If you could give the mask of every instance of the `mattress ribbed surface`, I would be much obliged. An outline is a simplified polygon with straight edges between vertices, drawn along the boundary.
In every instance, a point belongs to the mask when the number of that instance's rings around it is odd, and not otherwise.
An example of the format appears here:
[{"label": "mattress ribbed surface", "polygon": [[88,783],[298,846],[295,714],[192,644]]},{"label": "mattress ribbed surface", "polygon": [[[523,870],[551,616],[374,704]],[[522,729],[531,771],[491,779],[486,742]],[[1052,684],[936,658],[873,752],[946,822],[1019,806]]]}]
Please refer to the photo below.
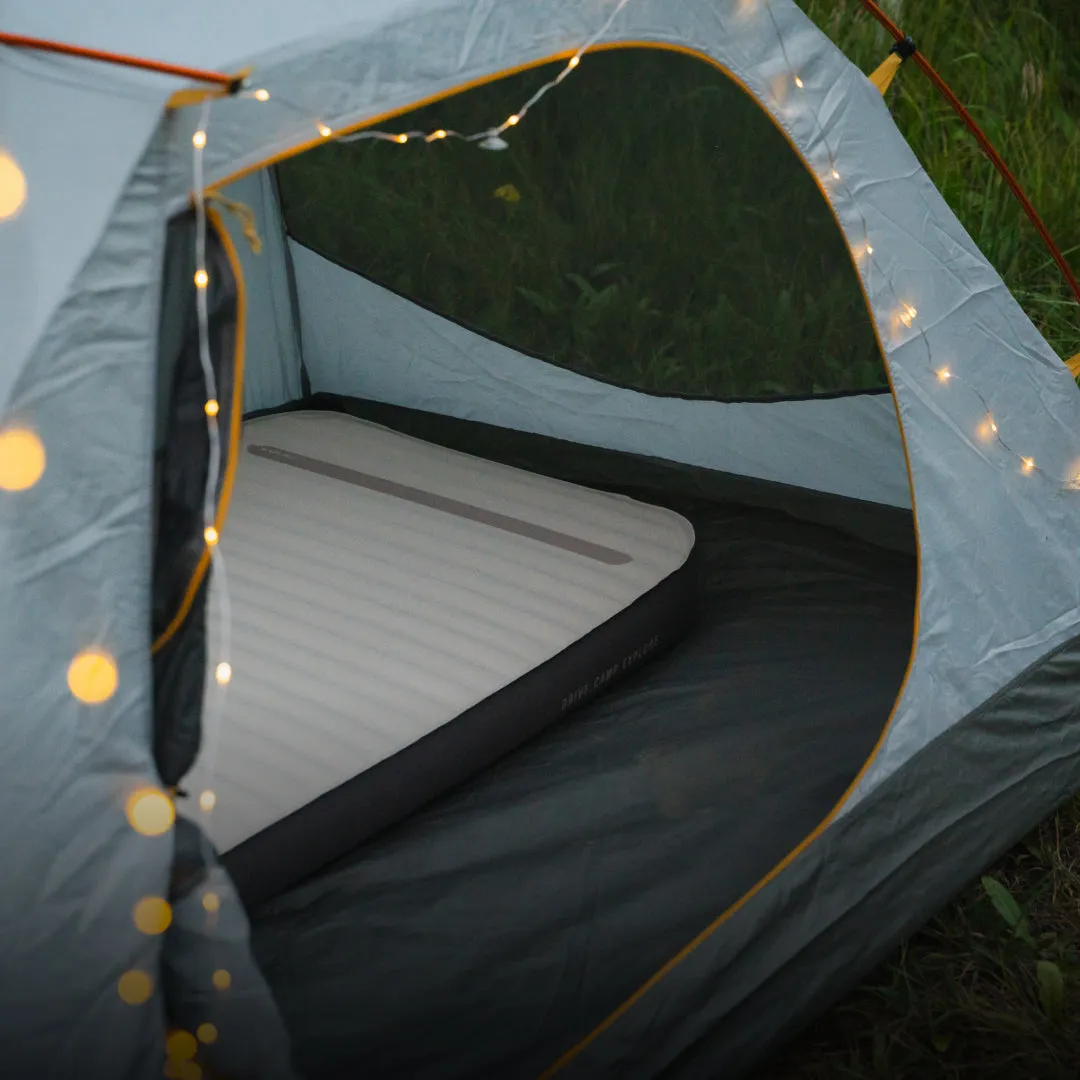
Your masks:
[{"label": "mattress ribbed surface", "polygon": [[207,698],[201,754],[183,786],[194,793],[212,786],[218,804],[205,826],[219,850],[225,851],[419,739],[580,640],[664,580],[685,562],[695,542],[692,526],[676,513],[614,495],[585,489],[444,449],[349,416],[324,412],[292,412],[245,423],[228,516],[222,535],[230,607],[232,681],[215,716],[213,667],[221,655],[222,577],[215,574],[210,600]]}]

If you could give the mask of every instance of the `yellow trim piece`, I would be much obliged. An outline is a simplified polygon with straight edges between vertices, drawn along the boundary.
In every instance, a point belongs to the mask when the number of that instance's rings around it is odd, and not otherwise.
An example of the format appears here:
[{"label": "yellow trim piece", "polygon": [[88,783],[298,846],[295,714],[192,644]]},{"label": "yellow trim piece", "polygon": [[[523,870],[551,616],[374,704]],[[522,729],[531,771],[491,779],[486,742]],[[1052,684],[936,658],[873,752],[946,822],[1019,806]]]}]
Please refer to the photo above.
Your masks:
[{"label": "yellow trim piece", "polygon": [[1066,361],[1066,366],[1074,377],[1080,378],[1080,353],[1078,353],[1070,359]]},{"label": "yellow trim piece", "polygon": [[[565,1067],[748,902],[783,871],[830,826],[861,781],[879,752],[891,727],[911,674],[919,632],[922,579],[922,556],[909,449],[901,420],[899,427],[911,494],[917,550],[917,583],[912,646],[903,680],[895,702],[876,742],[856,776],[825,818],[793,849],[745,894],[720,915],[658,970],[594,1029],[541,1074],[539,1080],[548,1080]],[[339,129],[335,134],[342,135],[363,129],[467,91],[546,64],[568,59],[575,53],[568,50],[458,85],[407,105]],[[720,71],[760,105],[750,88],[725,67],[708,55],[689,47],[649,41],[623,41],[594,46],[592,52],[634,48],[658,49],[690,56],[705,62]],[[324,136],[315,136],[237,171],[212,185],[212,189],[220,189],[248,175],[286,160],[326,142]],[[900,411],[894,382],[871,302],[854,253],[849,249],[849,255],[870,316],[889,382],[890,390],[899,415]],[[762,111],[787,141],[812,177],[843,235],[843,226],[821,180],[802,155],[792,139],[772,114],[762,107]]]},{"label": "yellow trim piece", "polygon": [[[200,104],[209,99],[215,99],[230,96],[231,92],[230,88],[222,86],[187,87],[175,92],[171,95],[166,104],[166,109],[170,111]],[[237,73],[235,77],[237,81],[245,79],[252,73],[253,69],[249,67]]]},{"label": "yellow trim piece", "polygon": [[[236,283],[237,295],[236,334],[233,366],[234,370],[230,422],[230,436],[221,495],[218,503],[215,526],[219,534],[223,531],[233,488],[238,460],[242,411],[246,316],[246,291],[241,264],[234,244],[218,212],[209,205],[206,209],[207,219],[216,231],[225,251]],[[205,548],[189,582],[177,612],[166,628],[153,643],[151,651],[155,654],[173,638],[187,618],[210,565],[210,548]]]},{"label": "yellow trim piece", "polygon": [[885,94],[903,63],[903,59],[895,53],[890,53],[874,72],[868,76],[869,80],[879,91],[883,95]]}]

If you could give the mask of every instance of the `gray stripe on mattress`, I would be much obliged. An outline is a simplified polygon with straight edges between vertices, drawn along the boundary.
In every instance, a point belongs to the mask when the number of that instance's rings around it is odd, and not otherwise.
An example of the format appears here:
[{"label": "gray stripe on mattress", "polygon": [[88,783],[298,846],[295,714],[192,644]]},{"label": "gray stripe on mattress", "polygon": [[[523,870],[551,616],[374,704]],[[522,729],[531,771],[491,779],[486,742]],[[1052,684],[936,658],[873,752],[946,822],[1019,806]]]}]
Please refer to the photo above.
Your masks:
[{"label": "gray stripe on mattress", "polygon": [[624,565],[632,561],[630,555],[561,532],[383,478],[268,445],[250,444],[247,448],[252,455],[332,478],[524,537],[609,565]]}]

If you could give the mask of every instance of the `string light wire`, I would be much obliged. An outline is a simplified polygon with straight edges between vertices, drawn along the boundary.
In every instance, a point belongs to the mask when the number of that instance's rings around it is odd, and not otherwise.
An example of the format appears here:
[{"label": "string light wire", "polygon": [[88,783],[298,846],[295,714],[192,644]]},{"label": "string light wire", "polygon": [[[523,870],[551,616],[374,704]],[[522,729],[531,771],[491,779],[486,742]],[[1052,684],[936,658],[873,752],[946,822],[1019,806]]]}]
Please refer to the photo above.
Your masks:
[{"label": "string light wire", "polygon": [[618,0],[606,21],[584,44],[579,47],[556,76],[543,85],[519,108],[500,124],[472,134],[465,134],[449,129],[438,129],[428,132],[417,130],[395,133],[372,130],[364,130],[339,137],[337,141],[344,143],[374,139],[401,144],[421,140],[429,143],[446,139],[455,139],[470,143],[479,143],[481,148],[495,150],[505,149],[508,145],[501,137],[507,130],[518,125],[531,109],[549,92],[564,81],[579,65],[584,54],[605,35],[630,0]]},{"label": "string light wire", "polygon": [[[198,129],[193,136],[193,198],[195,210],[195,279],[199,353],[204,380],[205,408],[209,450],[203,502],[203,527],[211,564],[211,579],[214,583],[220,618],[218,656],[214,663],[213,689],[204,703],[204,729],[208,737],[204,765],[208,791],[213,791],[220,732],[224,716],[224,703],[231,674],[230,654],[231,640],[231,605],[225,559],[221,550],[216,522],[219,485],[222,471],[222,445],[217,382],[211,358],[208,303],[208,271],[206,266],[207,226],[204,160],[213,99],[207,98],[202,104]],[[216,798],[208,799],[200,797],[197,804],[208,820],[216,804]],[[239,393],[241,388],[233,386],[233,393]]]}]

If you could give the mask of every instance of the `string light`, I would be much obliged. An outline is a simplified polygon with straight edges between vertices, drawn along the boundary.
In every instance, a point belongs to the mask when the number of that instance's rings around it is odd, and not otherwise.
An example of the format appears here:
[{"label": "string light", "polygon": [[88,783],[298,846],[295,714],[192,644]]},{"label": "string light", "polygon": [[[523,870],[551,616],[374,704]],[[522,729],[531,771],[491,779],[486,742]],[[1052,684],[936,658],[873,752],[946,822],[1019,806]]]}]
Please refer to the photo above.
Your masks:
[{"label": "string light", "polygon": [[133,910],[133,920],[136,927],[141,933],[151,936],[158,935],[166,931],[171,924],[172,920],[172,910],[170,905],[163,897],[145,897],[136,904]]},{"label": "string light", "polygon": [[218,1039],[218,1031],[214,1024],[207,1022],[198,1026],[196,1033],[198,1040],[207,1045],[213,1044]]},{"label": "string light", "polygon": [[264,88],[259,89],[255,90],[253,95],[259,102],[267,102],[270,98],[270,92]]},{"label": "string light", "polygon": [[[1018,460],[1022,471],[1026,474],[1044,471],[1038,469],[1034,457],[1021,455],[1004,441],[986,400],[976,387],[959,377],[947,366],[936,367],[925,331],[919,331],[918,336],[926,349],[928,366],[941,384],[955,382],[968,388],[986,409],[985,417],[976,429],[980,437],[987,441],[994,440],[1006,451]],[[787,64],[793,84],[801,90],[805,85],[788,56],[783,33],[769,4],[765,3],[764,8],[773,25],[781,52]],[[900,325],[911,329],[919,313],[913,303],[901,302],[893,317],[894,334]],[[829,145],[829,136],[816,112],[812,112],[822,144],[829,153],[829,173],[834,180],[841,181],[841,175],[833,163],[832,149]],[[1080,490],[1080,471],[1076,471],[1070,480],[1058,480],[1064,489]],[[780,75],[780,81],[773,84],[777,104],[782,107],[786,96],[782,88],[786,80]],[[738,0],[739,13],[748,13],[758,7],[754,0]],[[868,257],[873,255],[874,249],[868,238],[860,252]],[[867,224],[864,218],[862,225],[865,233]]]},{"label": "string light", "polygon": [[193,146],[197,149],[201,150],[205,148],[207,141],[207,136],[205,131],[197,130],[192,137]]},{"label": "string light", "polygon": [[14,217],[22,209],[27,197],[27,184],[25,176],[15,159],[9,154],[0,149],[0,221]]},{"label": "string light", "polygon": [[119,996],[124,1003],[131,1005],[141,1005],[149,999],[153,992],[153,980],[147,972],[136,969],[125,972],[118,981],[117,987]]},{"label": "string light", "polygon": [[[490,150],[503,150],[509,145],[501,136],[508,128],[518,125],[532,107],[553,88],[559,84],[580,64],[583,54],[602,38],[629,0],[618,0],[609,17],[596,33],[569,58],[559,74],[539,88],[517,111],[509,115],[503,123],[487,130],[468,135],[451,130],[441,128],[434,132],[415,131],[396,135],[381,131],[365,130],[340,137],[338,141],[347,142],[373,139],[398,143],[403,143],[415,138],[430,142],[437,139],[454,138],[477,144],[480,148]],[[324,124],[318,124],[318,129],[323,138],[328,137],[333,133]]]},{"label": "string light", "polygon": [[46,453],[40,438],[30,429],[23,427],[12,427],[0,432],[0,490],[11,492],[27,490],[35,485],[45,471],[46,463]]},{"label": "string light", "polygon": [[[204,410],[206,416],[209,453],[203,499],[203,536],[209,552],[219,610],[221,660],[215,665],[215,678],[220,690],[209,698],[204,711],[207,744],[203,756],[206,772],[212,783],[214,773],[225,688],[231,679],[232,670],[228,660],[231,625],[231,612],[225,560],[219,547],[220,533],[216,524],[222,463],[222,439],[218,421],[220,406],[217,391],[217,380],[211,354],[208,303],[205,289],[201,288],[196,292],[199,353],[205,389]],[[193,156],[195,223],[195,266],[206,267],[207,221],[203,154],[197,147]],[[199,796],[199,807],[207,814],[214,809],[218,797],[209,785]],[[207,891],[202,898],[204,909],[211,913],[219,911],[221,901],[217,893]],[[187,1062],[181,1073],[181,1080],[191,1080],[201,1075],[195,1062]],[[213,99],[206,99],[199,129],[207,130]],[[215,984],[221,989],[231,980],[228,973],[221,969],[213,975]],[[269,90],[255,91],[256,100],[269,100]],[[327,137],[331,134],[329,127],[319,124],[320,133]],[[233,387],[234,396],[240,388]]]},{"label": "string light", "polygon": [[231,985],[231,975],[229,971],[225,969],[218,969],[213,972],[212,979],[212,983],[215,988],[221,991],[227,990]]},{"label": "string light", "polygon": [[175,809],[172,802],[164,792],[153,788],[143,788],[131,793],[126,806],[126,812],[129,823],[134,830],[144,836],[155,837],[165,834],[172,828],[175,818]]},{"label": "string light", "polygon": [[103,650],[93,648],[81,651],[73,659],[68,667],[67,681],[70,692],[79,701],[88,705],[99,705],[110,699],[116,691],[118,684],[118,673],[116,663],[113,657]]},{"label": "string light", "polygon": [[204,290],[207,288],[209,279],[207,271],[201,268],[196,271],[194,278],[194,282],[197,289]]},{"label": "string light", "polygon": [[198,1045],[194,1036],[189,1032],[182,1030],[177,1030],[170,1033],[166,1038],[165,1049],[168,1058],[176,1062],[192,1060],[198,1050]]}]

